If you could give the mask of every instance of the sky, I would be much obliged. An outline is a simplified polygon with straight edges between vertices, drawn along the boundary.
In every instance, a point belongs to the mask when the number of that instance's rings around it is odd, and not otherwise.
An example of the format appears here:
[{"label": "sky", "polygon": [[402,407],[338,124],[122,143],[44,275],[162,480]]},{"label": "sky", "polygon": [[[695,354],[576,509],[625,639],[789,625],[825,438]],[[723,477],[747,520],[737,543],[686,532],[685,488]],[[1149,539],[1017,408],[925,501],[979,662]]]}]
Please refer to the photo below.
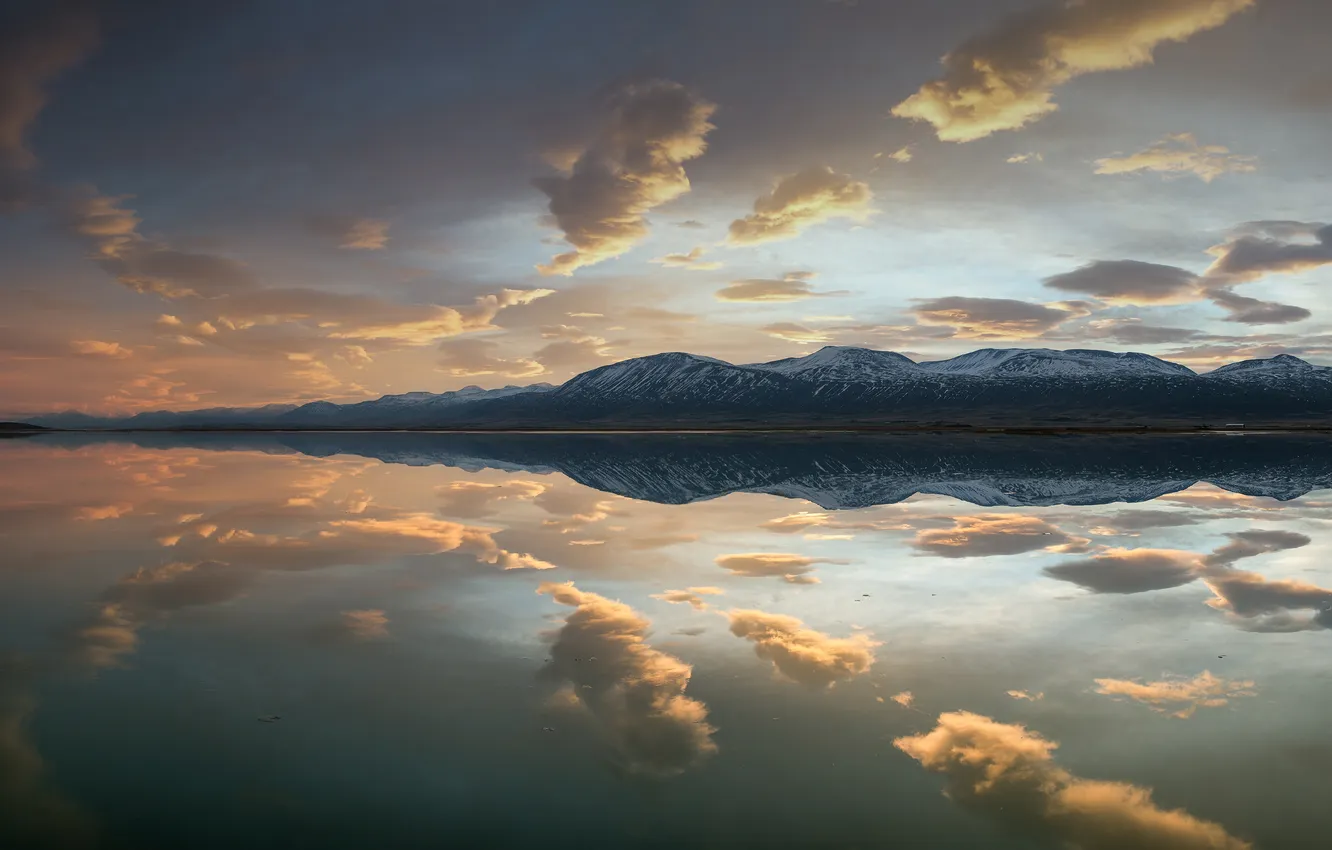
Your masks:
[{"label": "sky", "polygon": [[1152,353],[1199,369],[1281,352],[1332,364],[1332,334],[1317,289],[1332,273],[1327,137],[1332,136],[1332,7],[1323,0],[649,0],[637,2],[231,2],[0,0],[0,413],[113,412],[374,398],[386,393],[551,382],[624,358],[681,350],[742,363],[802,355],[826,344],[867,346],[935,360],[983,347],[1099,348]]}]

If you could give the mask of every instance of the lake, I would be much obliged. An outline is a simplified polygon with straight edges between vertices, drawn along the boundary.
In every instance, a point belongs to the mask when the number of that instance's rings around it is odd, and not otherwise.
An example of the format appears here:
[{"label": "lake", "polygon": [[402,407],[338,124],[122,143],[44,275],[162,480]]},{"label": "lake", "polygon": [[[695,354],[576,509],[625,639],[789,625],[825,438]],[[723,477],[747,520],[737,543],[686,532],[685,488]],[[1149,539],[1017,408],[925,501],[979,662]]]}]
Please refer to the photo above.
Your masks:
[{"label": "lake", "polygon": [[1332,440],[1282,435],[1113,437],[734,435],[145,434],[50,434],[0,440],[0,837],[5,847],[366,847],[1327,848],[1332,828],[1332,664]]}]

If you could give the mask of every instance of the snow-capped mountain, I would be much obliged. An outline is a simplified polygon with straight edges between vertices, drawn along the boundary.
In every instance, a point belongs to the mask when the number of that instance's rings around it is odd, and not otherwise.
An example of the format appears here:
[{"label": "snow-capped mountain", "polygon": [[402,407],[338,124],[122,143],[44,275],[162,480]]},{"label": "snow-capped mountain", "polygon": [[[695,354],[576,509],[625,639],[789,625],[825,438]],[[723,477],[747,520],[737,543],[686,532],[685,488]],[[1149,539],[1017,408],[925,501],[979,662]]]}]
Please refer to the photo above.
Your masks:
[{"label": "snow-capped mountain", "polygon": [[906,375],[919,371],[920,366],[903,355],[893,352],[842,346],[825,346],[813,354],[763,363],[751,364],[744,368],[763,370],[807,381],[874,382],[899,379]]},{"label": "snow-capped mountain", "polygon": [[406,393],[353,404],[314,402],[292,409],[266,408],[142,414],[128,419],[100,420],[70,413],[32,419],[36,424],[78,428],[476,429],[697,428],[982,426],[987,427],[1149,426],[1250,425],[1332,425],[1332,370],[1286,355],[1232,364],[1201,375],[1184,366],[1144,354],[1088,350],[984,349],[947,360],[917,363],[897,353],[829,345],[807,356],[742,366],[678,351],[631,359],[587,371],[558,386],[539,384],[486,390],[476,387],[438,394]]},{"label": "snow-capped mountain", "polygon": [[981,349],[948,360],[921,362],[919,368],[932,372],[957,375],[1018,377],[1057,377],[1078,378],[1146,376],[1150,375],[1191,376],[1196,374],[1187,367],[1144,354],[1074,349],[1061,351],[1046,349]]}]

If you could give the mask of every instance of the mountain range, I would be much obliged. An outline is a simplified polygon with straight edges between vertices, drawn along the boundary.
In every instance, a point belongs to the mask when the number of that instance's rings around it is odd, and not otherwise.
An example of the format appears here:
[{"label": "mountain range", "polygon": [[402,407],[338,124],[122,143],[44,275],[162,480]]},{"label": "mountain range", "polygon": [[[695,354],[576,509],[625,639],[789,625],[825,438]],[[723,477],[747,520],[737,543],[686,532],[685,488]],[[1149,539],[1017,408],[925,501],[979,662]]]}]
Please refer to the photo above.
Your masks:
[{"label": "mountain range", "polygon": [[838,433],[804,434],[541,434],[361,432],[152,432],[92,433],[51,432],[26,438],[39,444],[71,449],[104,443],[125,443],[152,450],[248,451],[321,457],[354,456],[419,467],[441,465],[472,471],[490,469],[542,476],[558,473],[584,486],[630,498],[666,504],[694,503],[738,492],[768,494],[807,501],[829,511],[900,502],[918,493],[943,495],[981,506],[1089,505],[1148,501],[1206,482],[1236,493],[1286,501],[1332,486],[1332,457],[1326,436],[1309,434],[1069,434],[1038,436],[962,433],[863,434]]},{"label": "mountain range", "polygon": [[154,411],[118,419],[63,412],[31,418],[34,424],[65,429],[394,429],[487,430],[853,428],[932,427],[1222,427],[1240,422],[1250,427],[1332,425],[1332,368],[1316,366],[1288,354],[1233,363],[1202,374],[1152,355],[1091,350],[982,349],[947,360],[918,362],[895,352],[830,345],[804,357],[741,365],[679,351],[635,358],[586,371],[558,386],[545,383],[488,390],[476,386],[439,394],[415,392],[344,405],[330,402],[174,412]]}]

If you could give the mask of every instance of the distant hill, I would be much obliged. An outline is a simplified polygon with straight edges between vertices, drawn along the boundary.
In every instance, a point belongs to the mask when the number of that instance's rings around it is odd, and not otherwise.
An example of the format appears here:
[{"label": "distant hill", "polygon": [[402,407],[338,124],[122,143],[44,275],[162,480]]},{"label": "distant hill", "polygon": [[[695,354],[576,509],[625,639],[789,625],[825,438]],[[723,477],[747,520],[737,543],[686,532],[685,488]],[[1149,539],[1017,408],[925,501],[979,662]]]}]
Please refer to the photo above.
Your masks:
[{"label": "distant hill", "polygon": [[20,422],[12,422],[0,421],[0,434],[25,433],[50,430],[41,426]]},{"label": "distant hill", "polygon": [[559,386],[541,384],[485,390],[475,386],[447,393],[407,393],[349,405],[322,401],[294,407],[284,405],[177,412],[156,411],[120,419],[100,419],[76,413],[36,417],[38,423],[61,428],[159,430],[210,429],[335,430],[363,429],[536,430],[601,429],[706,429],[936,427],[1066,428],[1131,427],[1265,427],[1332,426],[1332,368],[1316,366],[1289,355],[1234,363],[1203,374],[1147,354],[1078,349],[982,349],[945,361],[917,362],[897,353],[830,345],[805,357],[742,365],[678,351],[631,359],[584,372]]}]

